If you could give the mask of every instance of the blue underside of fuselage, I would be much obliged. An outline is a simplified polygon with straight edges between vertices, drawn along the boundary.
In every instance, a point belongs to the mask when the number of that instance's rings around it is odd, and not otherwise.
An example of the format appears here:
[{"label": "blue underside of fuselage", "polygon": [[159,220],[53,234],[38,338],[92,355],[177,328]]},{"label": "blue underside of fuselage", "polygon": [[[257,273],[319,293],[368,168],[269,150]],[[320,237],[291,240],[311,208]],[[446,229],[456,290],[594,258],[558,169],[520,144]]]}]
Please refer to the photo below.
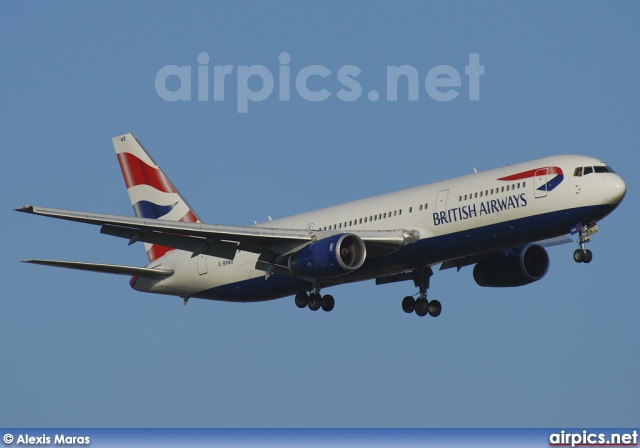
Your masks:
[{"label": "blue underside of fuselage", "polygon": [[[323,279],[321,283],[323,287],[369,279],[421,266],[436,264],[445,261],[502,249],[564,235],[577,223],[597,221],[608,215],[616,206],[601,205],[563,210],[514,220],[435,237],[422,239],[391,254],[368,261],[357,271],[343,276]],[[250,302],[270,300],[293,295],[297,292],[311,289],[311,283],[302,279],[273,274],[267,280],[261,277],[225,285],[203,291],[192,296],[198,298],[229,301]]]}]

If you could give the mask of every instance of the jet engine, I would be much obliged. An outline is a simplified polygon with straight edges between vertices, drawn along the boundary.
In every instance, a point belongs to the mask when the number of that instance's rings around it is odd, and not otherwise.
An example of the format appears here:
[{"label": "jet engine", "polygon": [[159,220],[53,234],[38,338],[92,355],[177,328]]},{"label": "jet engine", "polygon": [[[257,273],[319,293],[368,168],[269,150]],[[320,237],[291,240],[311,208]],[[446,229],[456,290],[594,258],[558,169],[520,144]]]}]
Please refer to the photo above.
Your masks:
[{"label": "jet engine", "polygon": [[542,246],[535,244],[529,244],[524,246],[504,250],[493,254],[476,264],[473,271],[474,279],[478,285],[486,287],[509,287],[525,285],[539,280],[545,276],[549,267],[549,257],[546,251]]},{"label": "jet engine", "polygon": [[290,256],[288,264],[289,269],[293,275],[302,277],[317,278],[339,276],[362,267],[366,257],[366,247],[361,238],[354,234],[345,233],[334,235],[316,241],[298,251]]}]

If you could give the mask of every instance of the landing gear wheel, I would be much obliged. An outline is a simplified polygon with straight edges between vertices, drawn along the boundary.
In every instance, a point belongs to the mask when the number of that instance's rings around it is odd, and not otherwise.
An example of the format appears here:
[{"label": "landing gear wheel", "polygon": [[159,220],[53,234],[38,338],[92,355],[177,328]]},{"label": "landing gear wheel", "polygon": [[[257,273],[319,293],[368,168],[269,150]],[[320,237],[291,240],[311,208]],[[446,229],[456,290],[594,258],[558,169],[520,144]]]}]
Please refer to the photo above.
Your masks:
[{"label": "landing gear wheel", "polygon": [[298,308],[304,308],[307,306],[308,302],[308,296],[306,292],[302,291],[301,291],[296,294],[295,299],[295,303]]},{"label": "landing gear wheel", "polygon": [[402,304],[402,308],[405,313],[413,313],[416,307],[416,303],[415,299],[411,296],[407,296],[403,299]]},{"label": "landing gear wheel", "polygon": [[309,309],[313,311],[317,311],[321,307],[322,299],[319,293],[310,293],[308,301],[308,305]]},{"label": "landing gear wheel", "polygon": [[578,249],[574,252],[573,256],[574,260],[578,263],[589,263],[592,261],[593,257],[591,250],[587,249]]},{"label": "landing gear wheel", "polygon": [[428,312],[430,316],[435,317],[439,316],[441,314],[442,308],[441,303],[437,300],[432,300],[428,302]]},{"label": "landing gear wheel", "polygon": [[422,317],[427,315],[428,313],[428,308],[429,308],[427,300],[423,299],[418,299],[415,303],[415,312],[417,315]]},{"label": "landing gear wheel", "polygon": [[332,295],[325,295],[322,299],[322,303],[321,307],[325,312],[329,312],[333,309],[335,305],[335,301]]}]

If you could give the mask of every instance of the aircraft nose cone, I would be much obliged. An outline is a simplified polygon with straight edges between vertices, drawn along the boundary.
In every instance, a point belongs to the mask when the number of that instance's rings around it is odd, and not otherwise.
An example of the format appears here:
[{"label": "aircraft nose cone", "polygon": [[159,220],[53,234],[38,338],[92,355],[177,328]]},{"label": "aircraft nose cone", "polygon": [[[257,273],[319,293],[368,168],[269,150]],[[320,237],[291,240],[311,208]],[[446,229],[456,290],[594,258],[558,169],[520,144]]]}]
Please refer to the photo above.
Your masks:
[{"label": "aircraft nose cone", "polygon": [[603,192],[606,199],[612,204],[618,204],[624,197],[626,193],[626,185],[623,179],[619,176],[615,174],[609,174],[604,177],[603,182]]}]

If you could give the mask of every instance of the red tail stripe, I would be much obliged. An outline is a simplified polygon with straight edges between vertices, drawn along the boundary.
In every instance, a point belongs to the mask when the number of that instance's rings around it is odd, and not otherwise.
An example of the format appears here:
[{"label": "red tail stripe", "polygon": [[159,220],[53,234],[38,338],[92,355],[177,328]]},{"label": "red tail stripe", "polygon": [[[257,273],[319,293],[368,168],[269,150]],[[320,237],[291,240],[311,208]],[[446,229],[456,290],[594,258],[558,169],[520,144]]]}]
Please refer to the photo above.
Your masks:
[{"label": "red tail stripe", "polygon": [[159,258],[163,256],[168,252],[174,250],[174,248],[158,245],[152,245],[148,251],[147,252],[148,257],[150,262],[152,262]]},{"label": "red tail stripe", "polygon": [[169,193],[176,193],[175,189],[167,177],[157,168],[150,166],[138,158],[134,154],[124,152],[117,154],[118,160],[120,164],[127,188],[139,185],[148,185],[162,192]]},{"label": "red tail stripe", "polygon": [[548,169],[548,174],[563,174],[562,168],[556,167],[541,167],[543,168],[538,168],[523,172],[508,176],[497,179],[503,181],[511,181],[524,179],[534,177],[538,171]]},{"label": "red tail stripe", "polygon": [[[163,256],[168,252],[175,249],[173,248],[155,244],[148,249],[147,254],[150,262],[152,262],[159,258]],[[186,222],[193,223],[198,222],[198,219],[190,209],[180,220],[180,222]]]},{"label": "red tail stripe", "polygon": [[193,223],[199,222],[199,220],[195,214],[194,214],[190,209],[184,217],[180,219],[180,222]]}]

